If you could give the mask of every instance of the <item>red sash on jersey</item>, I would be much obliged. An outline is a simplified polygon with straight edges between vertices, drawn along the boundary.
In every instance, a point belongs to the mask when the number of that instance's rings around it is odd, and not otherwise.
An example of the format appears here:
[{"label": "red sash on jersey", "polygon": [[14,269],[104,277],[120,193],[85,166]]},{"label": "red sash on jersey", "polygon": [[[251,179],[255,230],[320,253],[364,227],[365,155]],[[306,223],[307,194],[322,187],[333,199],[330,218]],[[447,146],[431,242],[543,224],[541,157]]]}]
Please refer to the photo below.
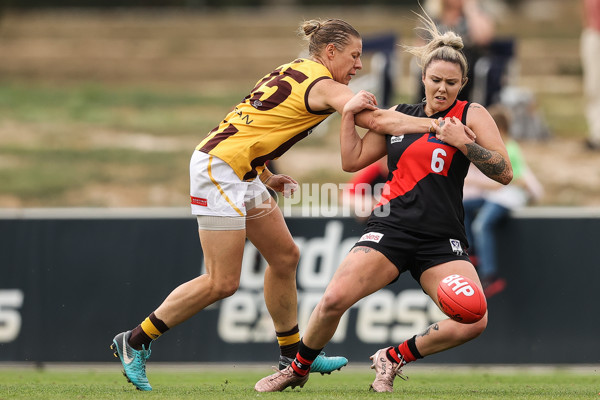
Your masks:
[{"label": "red sash on jersey", "polygon": [[[405,194],[414,188],[416,184],[430,174],[435,173],[443,176],[447,176],[452,160],[458,149],[436,138],[435,134],[422,134],[422,137],[414,142],[404,151],[397,164],[397,168],[392,175],[392,179],[385,184],[380,201],[375,208],[386,204],[393,199]],[[462,121],[465,106],[469,103],[466,101],[457,101],[455,105],[446,113],[445,117],[456,117]],[[425,156],[432,161],[427,163],[422,162]]]}]

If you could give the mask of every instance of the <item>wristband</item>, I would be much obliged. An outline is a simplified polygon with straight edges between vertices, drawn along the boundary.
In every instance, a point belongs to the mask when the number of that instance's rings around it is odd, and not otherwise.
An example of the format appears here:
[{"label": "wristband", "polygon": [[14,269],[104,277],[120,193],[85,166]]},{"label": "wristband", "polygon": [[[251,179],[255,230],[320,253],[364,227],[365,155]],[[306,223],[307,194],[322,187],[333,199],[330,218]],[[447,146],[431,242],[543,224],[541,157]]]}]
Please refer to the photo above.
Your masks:
[{"label": "wristband", "polygon": [[262,184],[267,185],[267,183],[274,175],[275,174],[271,174],[267,179],[262,182],[264,183]]}]

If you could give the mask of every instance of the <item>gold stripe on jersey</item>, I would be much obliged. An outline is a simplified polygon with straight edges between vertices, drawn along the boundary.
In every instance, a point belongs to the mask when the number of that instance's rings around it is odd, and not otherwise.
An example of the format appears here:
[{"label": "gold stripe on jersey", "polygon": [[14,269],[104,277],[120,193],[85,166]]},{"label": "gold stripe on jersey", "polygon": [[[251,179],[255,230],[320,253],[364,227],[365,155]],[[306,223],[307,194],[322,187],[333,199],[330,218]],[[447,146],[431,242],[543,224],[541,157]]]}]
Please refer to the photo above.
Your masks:
[{"label": "gold stripe on jersey", "polygon": [[306,59],[298,59],[290,63],[282,65],[259,81],[248,96],[231,111],[219,125],[198,145],[196,149],[217,157],[228,163],[241,180],[253,180],[263,169],[266,161],[278,158],[294,144],[311,133],[312,129],[331,114],[334,110],[320,111],[311,111],[308,105],[308,95],[314,84],[322,79],[332,79],[331,72],[322,64]]},{"label": "gold stripe on jersey", "polygon": [[234,204],[226,194],[220,185],[214,178],[212,174],[212,165],[213,157],[209,155],[209,159],[207,168],[207,172],[211,181],[217,188],[222,196],[229,204],[240,216],[244,216],[243,212]]}]

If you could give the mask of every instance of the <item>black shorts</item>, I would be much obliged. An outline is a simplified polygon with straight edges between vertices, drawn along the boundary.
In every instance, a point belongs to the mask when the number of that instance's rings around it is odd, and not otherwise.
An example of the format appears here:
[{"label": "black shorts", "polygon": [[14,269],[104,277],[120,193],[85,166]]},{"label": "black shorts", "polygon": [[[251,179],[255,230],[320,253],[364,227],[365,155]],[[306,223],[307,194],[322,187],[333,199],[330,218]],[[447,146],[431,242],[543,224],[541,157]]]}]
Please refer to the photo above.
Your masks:
[{"label": "black shorts", "polygon": [[379,251],[395,265],[401,274],[406,271],[410,271],[411,275],[420,285],[420,277],[425,270],[449,261],[460,260],[470,261],[466,248],[466,243],[460,240],[451,238],[434,238],[416,233],[382,227],[367,226],[363,235],[353,247],[368,247]]}]

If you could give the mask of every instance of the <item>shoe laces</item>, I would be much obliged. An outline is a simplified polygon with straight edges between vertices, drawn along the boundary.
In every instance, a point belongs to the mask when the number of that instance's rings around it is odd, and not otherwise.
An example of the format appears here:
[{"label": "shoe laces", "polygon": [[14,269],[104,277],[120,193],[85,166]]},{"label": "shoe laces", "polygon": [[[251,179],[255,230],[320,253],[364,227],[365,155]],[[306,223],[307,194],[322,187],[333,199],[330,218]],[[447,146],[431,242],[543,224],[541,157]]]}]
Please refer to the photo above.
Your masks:
[{"label": "shoe laces", "polygon": [[145,377],[146,373],[146,360],[151,356],[150,344],[147,350],[143,344],[142,349],[143,350],[135,350],[135,354],[133,363],[137,365],[141,370],[141,373],[136,374],[141,377]]},{"label": "shoe laces", "polygon": [[392,367],[390,373],[391,374],[387,374],[387,376],[390,381],[393,381],[396,376],[402,379],[403,380],[408,380],[408,376],[404,375],[401,368],[406,364],[401,356],[400,360],[400,363],[392,362]]},{"label": "shoe laces", "polygon": [[151,342],[148,346],[148,349],[145,348],[145,345],[142,345],[142,350],[140,350],[140,353],[139,353],[144,360],[146,360],[150,357],[151,353]]},{"label": "shoe laces", "polygon": [[283,375],[287,377],[303,378],[300,375],[296,374],[292,368],[287,367],[281,370],[279,370],[276,366],[272,366],[272,369],[280,375]]},{"label": "shoe laces", "polygon": [[394,376],[397,376],[403,380],[408,380],[408,376],[407,376],[403,374],[401,369],[404,363],[402,358],[401,361],[401,362],[394,366],[393,365],[392,372]]},{"label": "shoe laces", "polygon": [[271,368],[273,371],[283,373],[283,370],[284,372],[287,368],[287,367],[281,370],[276,366],[272,366]]},{"label": "shoe laces", "polygon": [[277,375],[283,375],[288,376],[291,374],[287,372],[288,368],[288,367],[285,368],[280,370],[277,366],[272,366],[271,369],[277,373],[279,374]]},{"label": "shoe laces", "polygon": [[337,356],[327,357],[325,352],[323,351],[321,351],[318,357],[322,357],[326,359],[333,359],[340,358],[340,356]]}]

